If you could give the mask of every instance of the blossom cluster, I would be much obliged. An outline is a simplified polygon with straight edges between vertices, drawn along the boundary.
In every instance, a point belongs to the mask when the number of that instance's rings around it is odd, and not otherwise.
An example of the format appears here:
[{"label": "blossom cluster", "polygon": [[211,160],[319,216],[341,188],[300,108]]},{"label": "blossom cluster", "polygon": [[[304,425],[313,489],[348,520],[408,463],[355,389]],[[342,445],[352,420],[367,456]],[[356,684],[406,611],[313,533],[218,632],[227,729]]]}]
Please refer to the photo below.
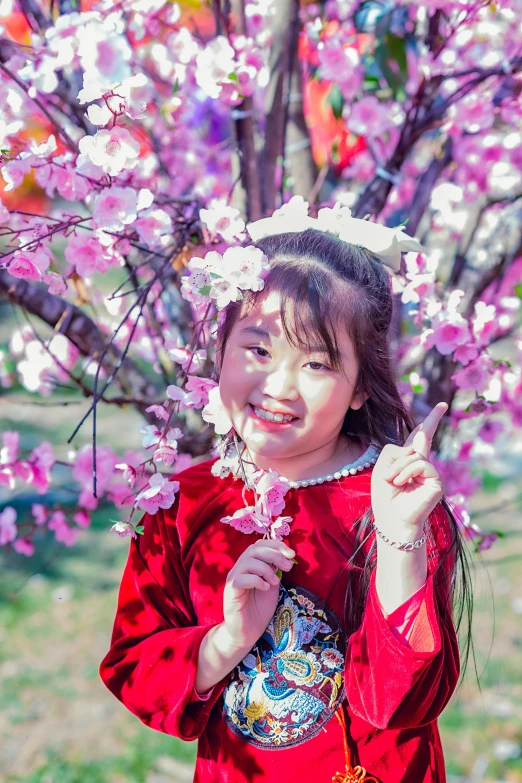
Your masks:
[{"label": "blossom cluster", "polygon": [[183,277],[181,290],[182,296],[189,301],[194,301],[195,297],[206,296],[215,301],[219,309],[225,308],[230,302],[234,302],[241,298],[241,291],[247,289],[258,291],[262,290],[269,268],[268,260],[261,250],[252,246],[245,247],[231,247],[226,250],[223,255],[215,251],[209,251],[204,258],[193,257],[187,266],[191,275]]},{"label": "blossom cluster", "polygon": [[288,481],[272,470],[257,470],[251,477],[255,498],[254,504],[240,509],[232,515],[223,517],[221,521],[232,526],[238,531],[248,534],[254,532],[261,534],[266,538],[281,540],[290,533],[289,523],[293,520],[290,516],[280,516],[285,504],[284,497],[290,486]]}]

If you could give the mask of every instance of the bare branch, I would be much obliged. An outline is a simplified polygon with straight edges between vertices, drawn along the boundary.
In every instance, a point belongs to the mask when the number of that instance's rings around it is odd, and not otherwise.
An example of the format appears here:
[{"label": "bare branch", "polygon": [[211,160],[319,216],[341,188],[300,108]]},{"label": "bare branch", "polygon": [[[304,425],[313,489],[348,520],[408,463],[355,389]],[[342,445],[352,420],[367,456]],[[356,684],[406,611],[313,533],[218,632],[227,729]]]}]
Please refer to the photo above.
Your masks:
[{"label": "bare branch", "polygon": [[[232,110],[232,116],[235,120],[235,127],[241,175],[241,181],[246,195],[246,214],[249,221],[254,221],[262,217],[261,190],[256,147],[256,125],[253,101],[252,97],[245,97],[239,106]],[[238,32],[246,35],[246,24],[243,0],[234,0],[233,7],[238,19]]]},{"label": "bare branch", "polygon": [[52,22],[51,19],[47,18],[40,8],[37,2],[33,0],[19,0],[19,6],[34,32],[42,32],[51,26]]}]

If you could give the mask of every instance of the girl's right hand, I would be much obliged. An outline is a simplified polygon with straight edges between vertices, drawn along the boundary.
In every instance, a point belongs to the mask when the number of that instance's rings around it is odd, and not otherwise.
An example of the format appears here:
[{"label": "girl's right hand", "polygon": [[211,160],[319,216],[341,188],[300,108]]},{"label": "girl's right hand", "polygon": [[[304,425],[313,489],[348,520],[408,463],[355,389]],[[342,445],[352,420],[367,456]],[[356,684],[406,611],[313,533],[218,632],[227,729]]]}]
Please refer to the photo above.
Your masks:
[{"label": "girl's right hand", "polygon": [[287,572],[292,569],[295,552],[282,541],[267,539],[259,539],[244,551],[228,574],[225,585],[223,606],[224,612],[223,626],[230,640],[231,648],[249,651],[263,634],[274,614],[278,600],[280,580],[273,566]]}]

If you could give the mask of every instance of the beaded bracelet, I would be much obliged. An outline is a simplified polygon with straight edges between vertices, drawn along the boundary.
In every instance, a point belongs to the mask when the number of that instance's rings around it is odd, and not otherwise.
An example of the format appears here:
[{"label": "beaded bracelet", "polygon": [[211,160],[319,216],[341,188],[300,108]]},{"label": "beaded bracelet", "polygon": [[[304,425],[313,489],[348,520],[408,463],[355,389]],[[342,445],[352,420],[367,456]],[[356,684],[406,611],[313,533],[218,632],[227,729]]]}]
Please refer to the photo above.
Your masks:
[{"label": "beaded bracelet", "polygon": [[404,551],[411,551],[415,549],[418,549],[426,543],[427,538],[425,534],[421,535],[423,536],[413,542],[408,542],[400,543],[402,542],[393,541],[387,537],[373,524],[373,528],[377,534],[381,539],[391,546],[397,549]]}]

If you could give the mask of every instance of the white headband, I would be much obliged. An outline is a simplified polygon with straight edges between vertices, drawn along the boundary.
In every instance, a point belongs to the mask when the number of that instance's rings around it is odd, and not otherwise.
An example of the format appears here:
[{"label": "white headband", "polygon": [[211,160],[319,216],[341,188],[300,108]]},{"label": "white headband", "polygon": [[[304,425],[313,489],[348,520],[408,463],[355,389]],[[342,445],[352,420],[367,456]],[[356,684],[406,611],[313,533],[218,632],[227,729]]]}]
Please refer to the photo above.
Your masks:
[{"label": "white headband", "polygon": [[338,202],[331,208],[323,208],[318,211],[318,218],[308,216],[308,202],[305,202],[302,196],[293,196],[288,202],[278,209],[269,217],[247,224],[246,228],[253,242],[272,235],[289,232],[296,233],[310,228],[335,234],[342,240],[368,249],[384,263],[396,272],[400,270],[401,253],[411,251],[423,252],[423,247],[418,240],[406,234],[403,227],[391,228],[365,220],[351,217],[351,210]]}]

